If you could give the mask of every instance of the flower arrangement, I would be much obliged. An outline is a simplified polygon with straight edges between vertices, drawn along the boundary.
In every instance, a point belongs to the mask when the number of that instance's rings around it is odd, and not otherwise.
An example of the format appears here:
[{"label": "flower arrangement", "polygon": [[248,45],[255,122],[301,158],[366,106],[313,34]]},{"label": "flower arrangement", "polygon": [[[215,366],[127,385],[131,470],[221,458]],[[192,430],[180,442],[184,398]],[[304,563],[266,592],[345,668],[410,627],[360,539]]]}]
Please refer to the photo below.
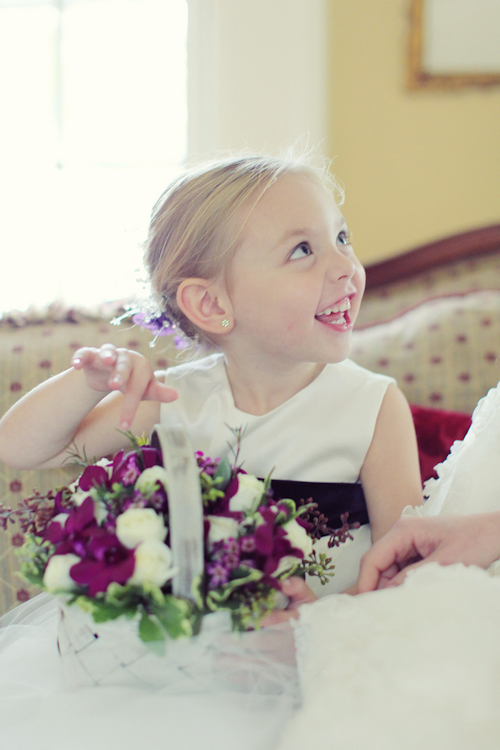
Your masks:
[{"label": "flower arrangement", "polygon": [[237,463],[238,451],[232,466],[227,458],[212,460],[199,452],[195,454],[203,505],[204,541],[204,573],[194,581],[191,599],[173,595],[172,580],[177,572],[170,548],[168,478],[160,449],[129,434],[132,443],[130,452],[121,451],[112,459],[88,463],[76,481],[43,496],[38,493],[24,501],[16,511],[0,506],[0,524],[6,530],[8,522],[18,521],[24,536],[18,551],[22,559],[22,574],[31,582],[90,613],[96,623],[122,618],[137,619],[139,638],[148,643],[198,634],[204,614],[228,609],[234,630],[252,629],[283,600],[278,581],[293,575],[316,574],[324,584],[333,573],[332,561],[323,554],[316,555],[313,545],[323,526],[314,504],[305,502],[298,506],[293,500],[274,498],[268,477],[264,482],[246,473]]}]

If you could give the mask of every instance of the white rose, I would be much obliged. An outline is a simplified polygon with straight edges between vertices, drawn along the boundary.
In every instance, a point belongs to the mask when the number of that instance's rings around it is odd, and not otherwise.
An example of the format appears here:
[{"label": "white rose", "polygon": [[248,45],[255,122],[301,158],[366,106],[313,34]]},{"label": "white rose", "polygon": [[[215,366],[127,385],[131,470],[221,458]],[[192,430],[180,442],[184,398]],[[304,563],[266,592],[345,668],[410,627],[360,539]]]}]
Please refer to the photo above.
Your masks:
[{"label": "white rose", "polygon": [[159,481],[163,486],[166,492],[167,490],[167,472],[162,466],[154,466],[144,470],[138,478],[135,484],[135,489],[142,493],[148,499],[157,489],[157,482]]},{"label": "white rose", "polygon": [[153,540],[163,542],[166,535],[166,529],[164,525],[163,517],[157,514],[153,508],[129,508],[122,515],[118,516],[116,526],[116,534],[121,543],[128,548],[134,548],[142,542]]},{"label": "white rose", "polygon": [[208,537],[208,543],[211,548],[216,543],[220,541],[226,541],[230,538],[237,539],[239,524],[235,519],[229,517],[219,516],[209,516],[206,516],[210,523],[210,527]]},{"label": "white rose", "polygon": [[136,584],[140,584],[147,582],[161,586],[177,572],[172,566],[172,556],[170,548],[162,542],[157,539],[150,539],[141,543],[134,551],[135,563],[133,575],[127,583]]},{"label": "white rose", "polygon": [[312,540],[304,528],[298,524],[296,520],[291,520],[282,526],[286,533],[286,537],[292,546],[292,547],[297,548],[302,551],[305,556],[311,554],[313,547]]},{"label": "white rose", "polygon": [[60,591],[67,591],[74,590],[77,586],[75,582],[71,578],[69,572],[72,566],[80,562],[80,558],[74,554],[66,554],[64,555],[53,555],[50,559],[46,567],[43,578],[43,584],[46,589],[53,592]]},{"label": "white rose", "polygon": [[234,496],[230,499],[229,506],[231,511],[251,512],[255,511],[264,492],[264,483],[252,475],[244,474],[238,474],[238,490]]}]

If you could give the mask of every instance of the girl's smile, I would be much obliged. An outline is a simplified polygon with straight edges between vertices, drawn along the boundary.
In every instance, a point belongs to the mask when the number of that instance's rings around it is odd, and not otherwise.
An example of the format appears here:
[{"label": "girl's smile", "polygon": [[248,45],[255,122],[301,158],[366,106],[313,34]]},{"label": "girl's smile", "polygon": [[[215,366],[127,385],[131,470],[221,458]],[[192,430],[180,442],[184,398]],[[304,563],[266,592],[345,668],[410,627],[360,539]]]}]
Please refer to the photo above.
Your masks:
[{"label": "girl's smile", "polygon": [[347,330],[348,327],[352,328],[352,325],[349,313],[351,306],[351,301],[349,297],[346,297],[331,307],[316,314],[316,319],[325,324],[330,325],[340,326]]}]

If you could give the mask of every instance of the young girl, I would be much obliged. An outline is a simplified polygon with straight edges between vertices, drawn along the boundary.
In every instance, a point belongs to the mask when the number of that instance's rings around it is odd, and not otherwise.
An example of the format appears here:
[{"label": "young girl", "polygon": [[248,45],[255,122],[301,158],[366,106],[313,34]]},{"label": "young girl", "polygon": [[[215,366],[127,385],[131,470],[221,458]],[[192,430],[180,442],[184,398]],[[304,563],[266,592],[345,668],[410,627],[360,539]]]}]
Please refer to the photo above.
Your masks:
[{"label": "young girl", "polygon": [[236,442],[232,429],[244,428],[239,459],[248,472],[264,478],[272,468],[278,495],[317,500],[332,526],[341,526],[340,515],[349,511],[349,520],[362,523],[353,541],[343,547],[333,584],[321,593],[342,590],[355,583],[362,553],[396,522],[404,506],[422,502],[416,443],[409,406],[391,378],[366,371],[348,360],[351,336],[364,289],[364,271],[353,252],[346,224],[324,175],[306,164],[256,156],[236,158],[189,172],[171,185],[154,207],[145,256],[153,290],[161,310],[178,325],[189,339],[207,344],[218,353],[156,374],[141,354],[109,345],[77,350],[71,368],[31,391],[6,414],[0,424],[0,459],[17,468],[57,467],[67,459],[68,445],[74,444],[92,458],[111,454],[128,445],[122,430],[149,434],[156,422],[182,419],[195,448],[213,457],[225,455]]}]

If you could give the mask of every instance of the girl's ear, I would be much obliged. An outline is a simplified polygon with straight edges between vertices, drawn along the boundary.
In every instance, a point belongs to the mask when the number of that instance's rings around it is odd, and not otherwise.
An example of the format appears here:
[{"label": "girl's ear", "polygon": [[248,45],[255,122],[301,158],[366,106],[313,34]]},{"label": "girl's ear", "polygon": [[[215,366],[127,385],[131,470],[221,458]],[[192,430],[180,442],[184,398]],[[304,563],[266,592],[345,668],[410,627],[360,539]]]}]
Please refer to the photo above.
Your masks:
[{"label": "girl's ear", "polygon": [[215,334],[221,334],[230,332],[234,326],[234,319],[232,315],[232,307],[229,299],[221,287],[215,282],[197,278],[191,278],[183,280],[177,289],[177,304],[182,311],[195,326],[208,333]]}]

